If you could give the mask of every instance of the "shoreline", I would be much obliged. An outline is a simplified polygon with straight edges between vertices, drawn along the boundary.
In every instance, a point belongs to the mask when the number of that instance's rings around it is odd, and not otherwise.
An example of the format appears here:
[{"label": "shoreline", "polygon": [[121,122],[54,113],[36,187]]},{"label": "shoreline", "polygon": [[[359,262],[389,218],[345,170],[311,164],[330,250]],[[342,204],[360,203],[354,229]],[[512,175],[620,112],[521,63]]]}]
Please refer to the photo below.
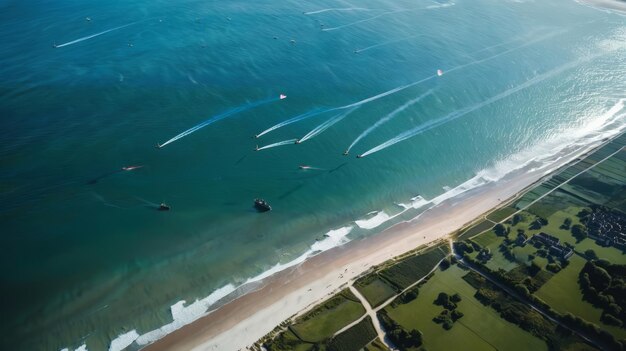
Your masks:
[{"label": "shoreline", "polygon": [[321,253],[300,264],[277,273],[263,280],[256,290],[227,303],[197,320],[142,348],[149,351],[170,350],[182,350],[245,349],[268,333],[285,320],[304,313],[374,266],[417,249],[446,239],[490,212],[512,201],[519,195],[551,175],[565,165],[576,162],[621,133],[617,133],[607,139],[570,152],[568,156],[559,159],[550,165],[549,170],[524,167],[495,182],[472,189],[460,196],[447,199],[411,220],[399,223],[373,236],[355,240]]}]

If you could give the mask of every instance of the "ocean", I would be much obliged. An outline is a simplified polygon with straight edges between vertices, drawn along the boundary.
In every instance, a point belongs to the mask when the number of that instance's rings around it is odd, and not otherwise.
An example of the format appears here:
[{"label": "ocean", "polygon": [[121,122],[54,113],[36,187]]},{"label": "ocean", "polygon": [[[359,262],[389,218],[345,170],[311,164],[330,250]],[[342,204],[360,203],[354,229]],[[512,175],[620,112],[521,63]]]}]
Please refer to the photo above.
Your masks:
[{"label": "ocean", "polygon": [[[1,350],[136,350],[252,288],[263,278],[327,249],[376,234],[400,221],[410,220],[443,200],[500,179],[529,165],[547,170],[568,149],[582,150],[622,131],[626,124],[626,17],[567,0],[433,0],[197,1],[0,0],[0,216]],[[273,211],[258,214],[252,206],[256,197],[267,199]],[[172,207],[170,211],[157,211],[162,202]]]}]

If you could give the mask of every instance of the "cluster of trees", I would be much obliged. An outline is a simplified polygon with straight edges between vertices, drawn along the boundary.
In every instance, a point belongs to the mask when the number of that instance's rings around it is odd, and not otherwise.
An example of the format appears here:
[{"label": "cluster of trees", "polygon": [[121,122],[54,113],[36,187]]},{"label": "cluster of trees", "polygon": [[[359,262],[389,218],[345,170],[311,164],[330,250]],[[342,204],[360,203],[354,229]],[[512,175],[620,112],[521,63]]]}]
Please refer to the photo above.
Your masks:
[{"label": "cluster of trees", "polygon": [[576,238],[577,242],[580,242],[586,238],[587,238],[587,229],[584,225],[580,224],[577,224],[572,226],[570,232],[571,230],[572,235]]},{"label": "cluster of trees", "polygon": [[568,230],[571,228],[572,221],[571,218],[568,217],[567,219],[566,217],[563,223],[560,227],[561,229]]},{"label": "cluster of trees", "polygon": [[445,309],[437,316],[433,318],[433,321],[438,324],[442,324],[442,327],[447,330],[451,329],[454,322],[461,318],[464,314],[457,310],[457,304],[462,300],[461,296],[457,292],[453,295],[449,295],[444,292],[442,292],[438,294],[438,297],[432,302],[436,305],[441,306]]},{"label": "cluster of trees", "polygon": [[495,225],[493,229],[495,234],[498,236],[500,236],[507,237],[510,232],[511,228],[500,223],[499,223]]},{"label": "cluster of trees", "polygon": [[605,330],[603,330],[596,325],[589,322],[568,312],[561,316],[561,322],[573,329],[581,331],[601,343],[604,348],[608,350],[623,350],[626,346],[623,342],[618,341],[614,336]]},{"label": "cluster of trees", "polygon": [[399,299],[402,304],[405,304],[410,302],[414,300],[418,297],[419,291],[418,287],[413,287],[413,288],[409,290],[400,296]]},{"label": "cluster of trees", "polygon": [[415,329],[408,331],[401,326],[387,315],[387,312],[383,309],[376,314],[386,332],[388,338],[394,345],[400,349],[406,349],[412,347],[418,347],[422,345],[422,334],[419,330]]},{"label": "cluster of trees", "polygon": [[520,213],[516,213],[512,218],[511,220],[511,224],[514,226],[523,221],[524,219],[524,218]]},{"label": "cluster of trees", "polygon": [[457,308],[457,303],[461,301],[462,300],[461,296],[457,293],[451,296],[444,292],[440,292],[442,293],[439,293],[437,299],[433,300],[433,304],[444,307],[444,309],[451,310],[453,310]]},{"label": "cluster of trees", "polygon": [[465,256],[466,253],[470,254],[476,251],[481,251],[482,247],[476,243],[470,240],[466,240],[468,241],[462,241],[454,242],[453,246],[456,253],[461,256]]},{"label": "cluster of trees", "polygon": [[529,225],[529,229],[534,230],[538,230],[542,227],[548,225],[548,220],[542,217],[538,217]]},{"label": "cluster of trees", "polygon": [[626,324],[626,265],[616,265],[604,260],[587,261],[579,275],[579,282],[583,295],[584,299],[596,306],[603,309],[602,321],[608,324],[614,325],[622,327]]}]

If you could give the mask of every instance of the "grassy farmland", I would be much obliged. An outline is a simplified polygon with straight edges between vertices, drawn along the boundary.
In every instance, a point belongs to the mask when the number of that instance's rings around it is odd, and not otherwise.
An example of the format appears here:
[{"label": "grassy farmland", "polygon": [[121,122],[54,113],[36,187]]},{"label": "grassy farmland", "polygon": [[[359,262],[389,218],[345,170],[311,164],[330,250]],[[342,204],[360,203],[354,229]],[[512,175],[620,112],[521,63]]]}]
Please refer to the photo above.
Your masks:
[{"label": "grassy farmland", "polygon": [[[483,305],[473,297],[476,290],[462,279],[467,272],[455,265],[444,271],[439,271],[424,285],[420,288],[418,298],[406,304],[400,304],[386,308],[388,316],[407,329],[418,329],[423,333],[424,347],[429,350],[493,350],[497,349],[516,350],[548,350],[545,342],[522,330],[515,325],[504,320],[493,310]],[[457,293],[462,297],[462,301],[458,304],[458,308],[464,315],[450,330],[446,330],[431,320],[441,312],[441,307],[432,303],[441,291],[451,294]]]}]

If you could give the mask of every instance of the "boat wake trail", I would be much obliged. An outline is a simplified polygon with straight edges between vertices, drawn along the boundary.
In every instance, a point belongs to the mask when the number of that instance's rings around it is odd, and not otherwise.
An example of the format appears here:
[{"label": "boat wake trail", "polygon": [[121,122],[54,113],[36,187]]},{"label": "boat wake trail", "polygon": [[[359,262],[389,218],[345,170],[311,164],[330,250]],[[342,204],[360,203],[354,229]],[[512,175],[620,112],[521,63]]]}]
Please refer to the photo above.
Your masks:
[{"label": "boat wake trail", "polygon": [[407,102],[390,113],[383,117],[379,120],[373,125],[368,128],[357,137],[348,148],[346,151],[346,154],[363,138],[368,135],[373,131],[385,123],[389,121],[408,108],[413,105],[417,103],[427,96],[433,93],[432,89],[425,93]]},{"label": "boat wake trail", "polygon": [[289,139],[291,140],[287,140],[271,144],[255,149],[258,151],[271,148],[280,146],[284,145],[293,144],[298,140],[296,139]]},{"label": "boat wake trail", "polygon": [[414,36],[410,36],[398,39],[388,41],[370,46],[364,48],[355,50],[355,53],[360,53],[376,48],[400,42],[414,38],[419,37],[425,35],[412,35]]},{"label": "boat wake trail", "polygon": [[75,44],[84,41],[103,35],[111,32],[131,26],[141,22],[143,21],[137,21],[131,23],[113,28],[97,33],[84,37],[65,43],[59,45],[55,45],[54,48],[59,48]]},{"label": "boat wake trail", "polygon": [[387,148],[395,144],[457,119],[472,112],[505,98],[524,89],[528,88],[545,80],[553,77],[567,70],[573,69],[583,63],[591,60],[600,55],[596,55],[587,58],[571,62],[560,67],[537,76],[513,88],[507,90],[486,100],[481,102],[451,113],[443,117],[430,121],[424,123],[404,132],[393,138],[363,153],[360,157],[364,157]]},{"label": "boat wake trail", "polygon": [[[419,80],[390,90],[345,106],[325,109],[317,109],[298,115],[275,125],[256,135],[258,137],[280,128],[320,114],[332,111],[359,106],[379,99],[418,85],[438,77],[437,73]],[[480,64],[531,45],[548,39],[561,33],[564,31],[557,31],[535,39],[531,41],[482,59],[474,61],[448,69],[445,74],[447,74],[470,66]]]},{"label": "boat wake trail", "polygon": [[336,110],[336,108],[331,108],[329,109],[317,109],[301,114],[279,123],[259,133],[254,137],[258,138],[270,132],[290,124],[298,122],[302,120],[322,114],[331,111]]},{"label": "boat wake trail", "polygon": [[[489,61],[512,52],[543,41],[564,33],[568,30],[559,30],[547,34],[510,49],[505,50],[494,55],[481,59],[472,61],[468,63],[451,68],[446,70],[446,74],[462,69],[466,67],[478,64]],[[495,47],[505,45],[506,43],[501,44],[492,46]]]},{"label": "boat wake trail", "polygon": [[162,144],[156,145],[161,148],[188,135],[193,133],[198,130],[228,117],[251,109],[256,107],[276,101],[277,101],[281,98],[278,97],[262,100],[255,102],[242,105],[214,116],[195,126],[175,136]]},{"label": "boat wake trail", "polygon": [[335,27],[321,29],[324,31],[332,31],[341,29],[349,27],[376,19],[384,16],[394,14],[406,12],[411,12],[415,11],[435,9],[449,7],[455,4],[451,2],[449,3],[434,5],[432,5],[425,7],[409,9],[402,9],[384,12],[377,15],[357,21],[349,23]]},{"label": "boat wake trail", "polygon": [[355,7],[351,7],[347,8],[329,8],[318,10],[306,12],[303,14],[308,15],[319,14],[321,13],[333,11],[343,12],[344,11],[374,11],[374,9]]},{"label": "boat wake trail", "polygon": [[333,117],[316,127],[299,140],[299,143],[303,142],[312,138],[320,134],[329,128],[343,119],[360,106],[354,106],[347,111],[343,113],[337,115]]}]

